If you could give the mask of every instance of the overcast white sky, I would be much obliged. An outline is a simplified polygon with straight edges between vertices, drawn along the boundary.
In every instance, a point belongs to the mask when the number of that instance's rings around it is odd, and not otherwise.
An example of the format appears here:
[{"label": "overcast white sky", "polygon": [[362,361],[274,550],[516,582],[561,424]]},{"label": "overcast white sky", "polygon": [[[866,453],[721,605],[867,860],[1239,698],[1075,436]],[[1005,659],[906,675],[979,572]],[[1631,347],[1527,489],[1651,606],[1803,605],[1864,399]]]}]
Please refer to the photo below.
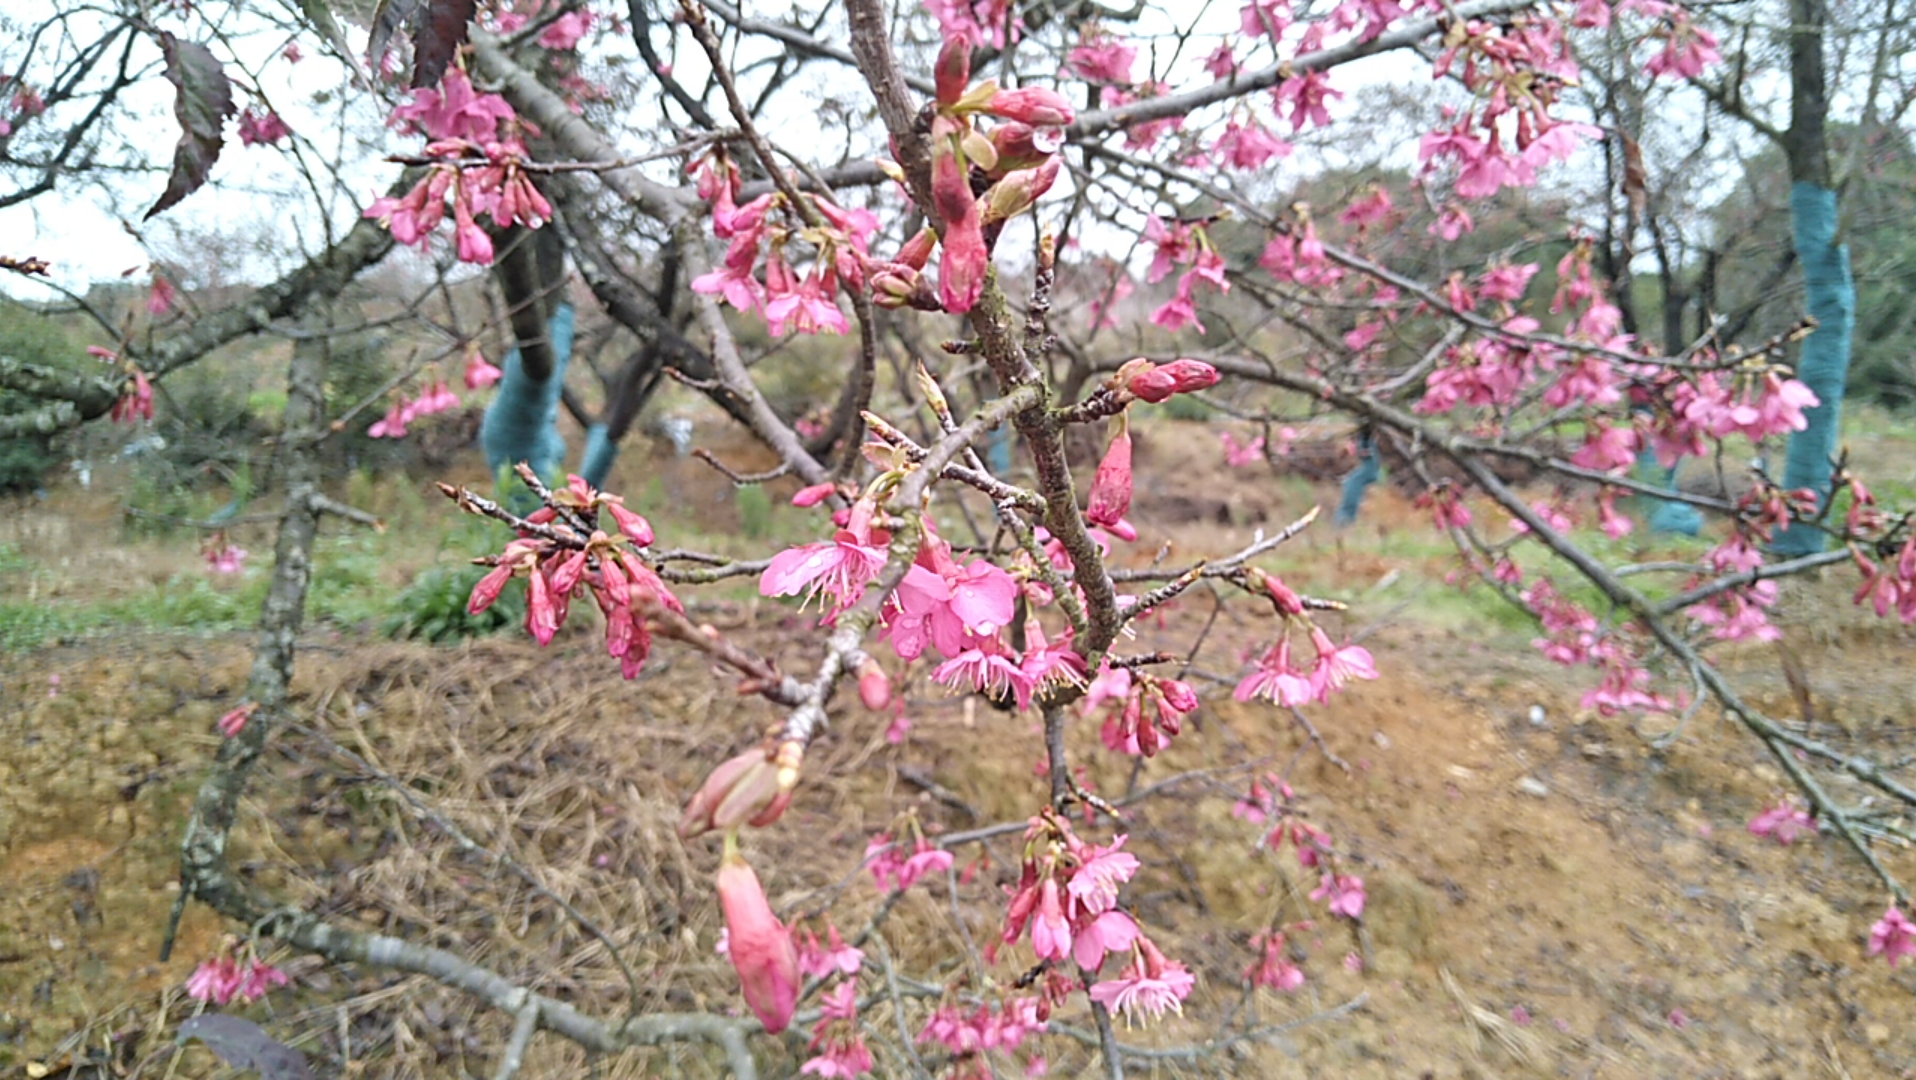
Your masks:
[{"label": "overcast white sky", "polygon": [[[290,156],[278,148],[241,146],[229,123],[229,139],[208,186],[148,224],[138,221],[166,182],[161,172],[115,176],[110,187],[67,183],[54,193],[0,211],[0,248],[17,255],[34,254],[53,262],[55,281],[77,291],[178,249],[180,237],[222,230],[256,242],[263,254],[220,267],[232,279],[264,279],[315,247],[323,213],[340,229],[390,181],[395,166],[379,160],[387,152],[416,150],[414,141],[394,138],[380,125],[381,113],[362,92],[346,95],[359,109],[342,113],[339,95],[343,72],[308,34],[299,39],[306,58],[294,65],[279,57],[288,35],[256,18],[221,28],[266,96],[298,135],[321,143],[305,148],[311,162],[347,161],[337,181],[318,175],[327,202],[323,212]],[[155,76],[129,91],[126,102],[137,122],[125,126],[129,155],[166,162],[177,137],[170,84],[159,78]],[[1197,66],[1220,40],[1245,47],[1237,28],[1237,0],[1204,3],[1193,17],[1197,30],[1169,75],[1174,85],[1204,84],[1210,80]],[[1350,114],[1365,86],[1408,77],[1429,85],[1429,69],[1399,53],[1339,69],[1332,82],[1347,94],[1332,110]],[[1141,43],[1138,73],[1167,63],[1177,30],[1167,12],[1153,8],[1130,31]],[[795,108],[847,87],[850,71],[826,61],[809,68],[811,84],[786,99]],[[683,39],[673,61],[680,77],[695,86],[703,74],[702,53]],[[615,33],[590,46],[592,55],[638,59],[628,37]],[[823,126],[816,114],[767,127],[802,151],[803,139],[787,133]],[[0,19],[29,19],[45,0],[0,0]],[[1302,153],[1279,164],[1281,175],[1299,176],[1326,163],[1323,157]],[[1337,132],[1368,136],[1362,152],[1370,154],[1383,125],[1339,123]],[[53,294],[16,278],[0,286],[27,298],[47,298]],[[1414,162],[1414,134],[1399,124],[1397,158]],[[643,142],[656,125],[635,114],[628,146]],[[149,42],[142,45],[142,56],[157,66],[158,50]],[[836,154],[843,135],[818,148],[821,155]],[[835,18],[825,30],[842,40],[842,26]],[[363,33],[347,28],[356,46],[364,46]],[[243,90],[237,99],[242,109],[253,97]],[[16,62],[0,44],[0,61]],[[741,67],[754,58],[749,52],[739,58]],[[1267,50],[1252,63],[1269,62]]]}]

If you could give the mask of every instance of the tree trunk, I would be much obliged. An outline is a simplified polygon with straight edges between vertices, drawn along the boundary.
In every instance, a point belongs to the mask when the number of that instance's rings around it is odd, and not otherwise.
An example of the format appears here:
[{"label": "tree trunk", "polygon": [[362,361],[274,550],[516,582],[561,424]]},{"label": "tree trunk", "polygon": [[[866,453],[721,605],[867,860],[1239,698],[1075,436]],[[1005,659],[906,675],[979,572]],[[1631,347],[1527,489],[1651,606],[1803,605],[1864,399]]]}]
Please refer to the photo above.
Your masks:
[{"label": "tree trunk", "polygon": [[[1821,508],[1830,497],[1831,465],[1840,436],[1842,400],[1847,379],[1855,314],[1855,291],[1846,246],[1838,242],[1839,209],[1837,192],[1833,189],[1825,129],[1828,106],[1823,50],[1827,11],[1824,0],[1791,0],[1791,122],[1784,141],[1792,179],[1791,204],[1795,254],[1803,267],[1808,312],[1819,324],[1802,345],[1796,376],[1816,394],[1820,404],[1804,412],[1808,426],[1790,437],[1782,483],[1786,489],[1808,488],[1815,492]],[[1780,534],[1774,546],[1778,556],[1798,556],[1822,550],[1824,534],[1798,522]]]}]

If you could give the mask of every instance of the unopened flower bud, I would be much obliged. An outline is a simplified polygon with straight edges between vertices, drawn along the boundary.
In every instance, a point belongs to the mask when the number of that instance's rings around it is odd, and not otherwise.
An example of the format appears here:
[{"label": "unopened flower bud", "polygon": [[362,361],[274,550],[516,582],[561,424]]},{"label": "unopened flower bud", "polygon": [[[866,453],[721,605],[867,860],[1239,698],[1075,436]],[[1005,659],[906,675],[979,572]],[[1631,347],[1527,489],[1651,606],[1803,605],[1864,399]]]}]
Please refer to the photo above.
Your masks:
[{"label": "unopened flower bud", "polygon": [[1090,491],[1085,518],[1093,524],[1111,526],[1123,519],[1128,512],[1133,490],[1132,442],[1128,429],[1128,419],[1121,415],[1118,432],[1112,439],[1098,468]]},{"label": "unopened flower bud", "polygon": [[830,481],[813,485],[801,489],[791,498],[791,505],[800,508],[809,508],[815,506],[831,496],[836,491],[836,485]]},{"label": "unopened flower bud", "polygon": [[559,560],[557,565],[552,571],[550,582],[552,590],[556,595],[569,595],[577,585],[585,572],[587,559],[587,551],[581,549]]},{"label": "unopened flower bud", "polygon": [[654,532],[648,521],[644,517],[629,510],[621,503],[608,501],[605,504],[615,521],[619,530],[640,547],[650,546],[654,541]]},{"label": "unopened flower bud", "polygon": [[1199,699],[1191,686],[1183,681],[1171,679],[1159,680],[1160,689],[1167,705],[1181,713],[1190,713],[1199,707]]},{"label": "unopened flower bud", "polygon": [[729,837],[717,880],[717,889],[727,928],[728,954],[740,978],[743,997],[769,1033],[776,1034],[788,1027],[795,1009],[800,983],[797,949],[788,930],[772,913],[759,880]]},{"label": "unopened flower bud", "polygon": [[535,567],[528,578],[527,615],[526,627],[541,646],[549,645],[556,633],[562,618],[544,573]]},{"label": "unopened flower bud", "polygon": [[1164,365],[1158,365],[1129,379],[1125,386],[1136,398],[1153,403],[1161,402],[1176,394],[1205,389],[1216,384],[1220,377],[1215,368],[1206,363],[1192,359],[1180,359]]},{"label": "unopened flower bud", "polygon": [[971,44],[969,38],[963,35],[958,35],[949,38],[945,41],[936,61],[934,72],[937,103],[942,106],[954,106],[963,95],[970,80]]},{"label": "unopened flower bud", "polygon": [[858,672],[858,689],[861,702],[867,709],[876,712],[886,709],[891,702],[891,687],[889,679],[882,667],[875,660],[868,658]]},{"label": "unopened flower bud", "polygon": [[505,585],[513,575],[514,569],[512,565],[502,564],[487,572],[475,586],[470,596],[467,609],[469,614],[476,615],[483,613],[498,599]]},{"label": "unopened flower bud", "polygon": [[937,244],[937,234],[929,227],[924,227],[903,245],[894,261],[918,270],[924,270]]},{"label": "unopened flower bud", "polygon": [[1055,127],[1035,128],[1028,124],[1012,121],[997,125],[991,132],[991,139],[997,155],[996,173],[1001,174],[1038,165],[1055,154],[1063,142],[1063,129]]},{"label": "unopened flower bud", "polygon": [[951,415],[949,403],[937,381],[932,376],[923,362],[919,361],[915,368],[914,377],[915,384],[921,395],[938,416],[947,417]]},{"label": "unopened flower bud", "polygon": [[1038,87],[1023,87],[1011,90],[998,90],[982,108],[995,116],[1036,126],[1065,126],[1072,122],[1075,115],[1068,101],[1055,91]]},{"label": "unopened flower bud", "polygon": [[899,263],[885,264],[871,276],[873,301],[878,306],[892,311],[908,307],[920,310],[940,310],[941,306],[928,281],[917,270]]}]

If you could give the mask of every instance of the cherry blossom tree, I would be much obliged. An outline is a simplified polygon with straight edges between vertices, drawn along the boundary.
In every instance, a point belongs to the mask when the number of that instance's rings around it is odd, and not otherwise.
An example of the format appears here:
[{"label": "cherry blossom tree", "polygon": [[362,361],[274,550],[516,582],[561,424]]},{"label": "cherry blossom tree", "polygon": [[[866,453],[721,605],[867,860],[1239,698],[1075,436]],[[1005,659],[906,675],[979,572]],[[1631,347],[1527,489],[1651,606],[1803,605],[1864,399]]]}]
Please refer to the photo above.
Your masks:
[{"label": "cherry blossom tree", "polygon": [[[1460,581],[1493,591],[1537,619],[1541,653],[1577,672],[1587,709],[1661,716],[1670,732],[1710,702],[1773,754],[1797,800],[1751,809],[1751,831],[1783,843],[1824,831],[1864,861],[1889,897],[1867,947],[1893,964],[1912,950],[1905,889],[1879,854],[1880,823],[1858,810],[1862,791],[1916,805],[1898,771],[1824,743],[1761,712],[1712,659],[1722,643],[1771,639],[1780,578],[1843,563],[1857,574],[1856,600],[1882,617],[1916,622],[1916,528],[1839,458],[1823,491],[1754,476],[1743,495],[1684,494],[1632,475],[1643,454],[1668,467],[1802,432],[1822,398],[1794,375],[1790,335],[1739,347],[1711,333],[1657,340],[1627,315],[1604,219],[1567,218],[1555,260],[1466,253],[1480,217],[1607,154],[1630,172],[1637,138],[1575,101],[1588,41],[1600,41],[1611,85],[1641,92],[1716,79],[1724,46],[1702,17],[1666,0],[1248,3],[1219,26],[1181,25],[1176,11],[940,0],[921,8],[864,0],[770,21],[713,1],[630,5],[429,2],[383,7],[365,33],[310,2],[269,63],[334,63],[347,93],[391,127],[391,180],[305,260],[231,305],[160,333],[122,334],[91,376],[0,360],[0,384],[47,404],[0,420],[0,433],[151,419],[155,382],[241,335],[299,330],[288,375],[286,500],[253,676],[186,827],[181,897],[301,950],[435,977],[515,1017],[505,1074],[541,1029],[599,1051],[680,1040],[713,1044],[740,1076],[757,1074],[749,1038],[809,1028],[803,1072],[848,1077],[874,1069],[869,1006],[899,975],[867,968],[889,905],[860,933],[797,933],[772,907],[752,865],[751,842],[805,792],[808,753],[855,700],[881,715],[916,678],[1034,720],[1029,815],[983,831],[927,836],[907,820],[870,838],[861,863],[889,898],[951,870],[958,850],[989,835],[1019,835],[1021,856],[998,892],[995,939],[946,943],[980,979],[926,983],[909,1043],[943,1047],[950,1075],[991,1076],[994,1060],[1030,1058],[1072,1009],[1088,1015],[1106,1075],[1122,1076],[1128,1052],[1112,1018],[1143,1024],[1181,1010],[1198,977],[1127,900],[1143,861],[1128,845],[1126,806],[1085,787],[1075,766],[1088,753],[1150,761],[1219,690],[1186,679],[1176,655],[1136,652],[1125,632],[1201,583],[1229,593],[1261,619],[1233,693],[1315,733],[1309,714],[1391,664],[1340,633],[1341,603],[1298,591],[1259,559],[1318,523],[1315,510],[1226,558],[1125,569],[1135,474],[1131,428],[1168,404],[1242,387],[1264,436],[1226,451],[1247,465],[1289,444],[1284,421],[1339,416],[1414,475],[1432,528],[1456,543]],[[324,494],[311,449],[347,421],[385,438],[459,399],[453,375],[401,377],[389,402],[327,403],[324,348],[350,281],[402,245],[498,276],[510,359],[471,352],[477,331],[450,334],[445,353],[468,393],[496,393],[489,448],[517,467],[508,495],[445,487],[457,509],[503,523],[470,609],[524,589],[527,633],[546,646],[568,621],[591,621],[624,679],[640,679],[660,646],[695,651],[765,705],[751,745],[687,796],[680,835],[720,834],[714,892],[747,1021],[696,1011],[602,1017],[451,952],[279,903],[234,873],[225,852],[240,796],[291,712],[286,695],[321,515],[365,517]],[[604,415],[567,405],[613,446],[661,376],[694,386],[774,453],[816,521],[815,539],[744,562],[683,549],[551,444],[573,332],[568,273],[641,345],[613,377]],[[243,152],[307,155],[315,138],[245,89],[246,56],[219,54],[221,18],[267,18],[238,2],[44,24],[95,38],[17,84],[4,150],[42,124],[90,139],[133,79],[172,85],[183,134],[153,214],[200,199],[235,118]],[[1244,981],[1288,993],[1320,963],[1289,948],[1313,918],[1362,924],[1363,878],[1285,778],[1254,775],[1234,811],[1314,882],[1307,908],[1254,930]],[[688,616],[681,593],[734,577],[817,613],[808,671],[795,675]],[[836,381],[828,419],[808,433],[767,399],[750,341],[810,338]],[[1707,518],[1711,548],[1693,563],[1630,565],[1586,529],[1631,534],[1638,496],[1680,502]],[[1295,199],[1280,167],[1347,141],[1391,139],[1408,184],[1365,181],[1324,202]],[[1380,58],[1421,63],[1435,110],[1375,118],[1359,110]],[[273,992],[277,973],[231,949],[207,960],[188,990],[219,1002]],[[48,143],[9,162],[26,200],[76,154]],[[1219,1034],[1191,1057],[1265,1034],[1219,1017]],[[1819,550],[1774,558],[1785,529],[1816,533]],[[116,47],[153,67],[101,74]],[[1019,447],[1015,462],[986,460],[999,431]],[[797,115],[816,116],[820,138],[786,137]],[[176,302],[156,278],[153,308]]]}]

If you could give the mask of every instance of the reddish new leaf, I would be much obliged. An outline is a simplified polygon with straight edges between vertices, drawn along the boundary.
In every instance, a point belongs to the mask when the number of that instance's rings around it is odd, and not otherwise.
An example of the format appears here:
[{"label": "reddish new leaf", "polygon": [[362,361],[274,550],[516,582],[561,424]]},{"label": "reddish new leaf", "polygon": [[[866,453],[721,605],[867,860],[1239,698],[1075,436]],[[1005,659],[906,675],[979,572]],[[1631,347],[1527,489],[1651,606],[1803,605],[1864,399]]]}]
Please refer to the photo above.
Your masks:
[{"label": "reddish new leaf", "polygon": [[414,27],[414,68],[411,87],[436,87],[456,52],[467,41],[470,22],[475,12],[476,0],[428,0],[424,11],[416,17]]},{"label": "reddish new leaf", "polygon": [[165,76],[176,88],[175,115],[182,130],[167,187],[158,201],[144,216],[148,219],[173,206],[204,184],[222,148],[224,121],[237,111],[230,82],[218,60],[203,46],[162,31],[159,41],[166,61]]}]

